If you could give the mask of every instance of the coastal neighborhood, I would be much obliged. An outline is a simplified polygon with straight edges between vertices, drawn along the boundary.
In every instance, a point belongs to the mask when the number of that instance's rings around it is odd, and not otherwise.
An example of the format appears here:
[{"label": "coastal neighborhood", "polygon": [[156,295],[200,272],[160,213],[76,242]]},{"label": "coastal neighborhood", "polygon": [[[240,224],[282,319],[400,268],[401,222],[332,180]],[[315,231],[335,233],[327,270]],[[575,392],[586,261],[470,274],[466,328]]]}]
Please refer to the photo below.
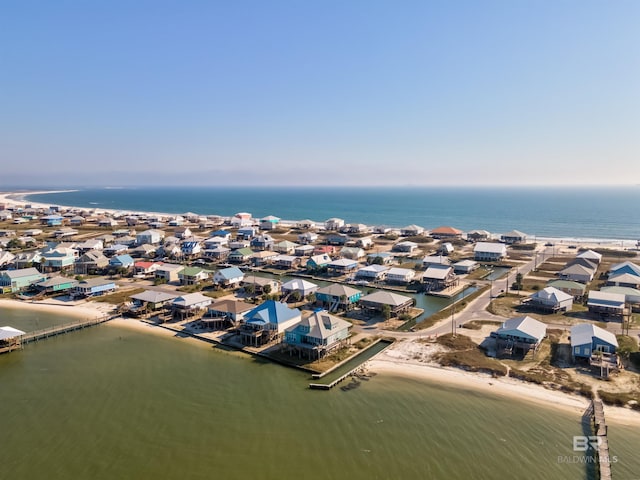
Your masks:
[{"label": "coastal neighborhood", "polygon": [[[13,200],[0,205],[0,286],[3,298],[27,305],[62,302],[78,305],[104,305],[109,317],[147,324],[306,370],[318,378],[310,387],[328,389],[349,378],[340,388],[348,391],[369,378],[358,372],[373,358],[394,351],[394,359],[418,355],[425,364],[508,377],[619,405],[623,397],[633,409],[633,389],[639,373],[636,314],[640,309],[640,262],[635,251],[535,241],[517,230],[502,234],[478,230],[466,232],[445,225],[430,229],[415,225],[397,228],[351,224],[342,219],[291,221],[272,216],[256,218],[244,211],[230,217],[214,215],[164,215],[29,204]],[[37,334],[6,325],[0,332],[0,353],[22,350]],[[348,362],[357,366],[342,372]]]}]

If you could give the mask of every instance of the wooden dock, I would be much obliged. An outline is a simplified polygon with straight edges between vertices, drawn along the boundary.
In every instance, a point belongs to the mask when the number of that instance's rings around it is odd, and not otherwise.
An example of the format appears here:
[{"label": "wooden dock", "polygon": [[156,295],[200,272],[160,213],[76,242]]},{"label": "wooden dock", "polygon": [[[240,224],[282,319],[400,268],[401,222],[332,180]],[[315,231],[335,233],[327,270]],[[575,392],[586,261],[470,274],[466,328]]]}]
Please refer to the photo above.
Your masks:
[{"label": "wooden dock", "polygon": [[55,326],[37,331],[29,332],[21,336],[20,340],[20,344],[22,347],[30,343],[35,342],[59,335],[101,324],[114,318],[113,316],[106,315],[101,317],[93,319],[83,320]]},{"label": "wooden dock", "polygon": [[607,426],[605,420],[603,405],[601,400],[592,400],[585,414],[591,417],[594,433],[597,438],[598,473],[601,480],[611,480],[612,476],[607,431]]}]

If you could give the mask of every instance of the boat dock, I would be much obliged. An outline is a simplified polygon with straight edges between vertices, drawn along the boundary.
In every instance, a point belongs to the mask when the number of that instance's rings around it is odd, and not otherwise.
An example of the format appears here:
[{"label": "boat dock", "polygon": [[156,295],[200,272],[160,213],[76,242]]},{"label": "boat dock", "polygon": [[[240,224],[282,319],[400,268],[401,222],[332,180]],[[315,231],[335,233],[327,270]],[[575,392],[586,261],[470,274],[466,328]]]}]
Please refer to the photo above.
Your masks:
[{"label": "boat dock", "polygon": [[107,315],[97,318],[73,322],[27,333],[20,338],[20,345],[22,346],[48,338],[97,325],[101,324],[114,318],[113,316]]},{"label": "boat dock", "polygon": [[[326,375],[331,379],[325,383],[310,383],[308,388],[320,390],[329,390],[349,377],[354,377],[353,386],[359,385],[359,380],[369,380],[371,375],[363,372],[363,365],[383,351],[393,343],[392,341],[381,339],[345,362],[337,366],[332,370],[323,374],[318,375],[314,375],[314,379],[320,379]],[[334,379],[334,375],[337,375]]]},{"label": "boat dock", "polygon": [[595,433],[597,449],[598,465],[598,478],[602,480],[611,480],[612,476],[607,431],[607,426],[605,420],[603,405],[601,400],[593,400],[585,412],[585,416],[590,416],[593,429],[593,433]]}]

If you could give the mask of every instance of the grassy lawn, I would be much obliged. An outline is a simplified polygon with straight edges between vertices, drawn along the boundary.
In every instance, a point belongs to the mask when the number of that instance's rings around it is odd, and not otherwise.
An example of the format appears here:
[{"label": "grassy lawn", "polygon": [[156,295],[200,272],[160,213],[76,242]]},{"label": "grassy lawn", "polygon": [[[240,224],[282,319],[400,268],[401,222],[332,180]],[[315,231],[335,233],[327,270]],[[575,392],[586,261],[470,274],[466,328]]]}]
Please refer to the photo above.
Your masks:
[{"label": "grassy lawn", "polygon": [[450,350],[446,352],[440,353],[437,358],[440,363],[444,366],[451,366],[461,368],[468,371],[478,371],[490,373],[499,376],[503,376],[507,374],[507,369],[500,361],[486,356],[482,350],[468,337],[464,335],[459,335],[445,334],[437,338],[436,342]]},{"label": "grassy lawn", "polygon": [[128,301],[130,296],[143,292],[146,289],[142,288],[122,289],[121,287],[117,292],[107,295],[99,296],[90,298],[89,301],[113,304],[114,305],[119,305]]}]

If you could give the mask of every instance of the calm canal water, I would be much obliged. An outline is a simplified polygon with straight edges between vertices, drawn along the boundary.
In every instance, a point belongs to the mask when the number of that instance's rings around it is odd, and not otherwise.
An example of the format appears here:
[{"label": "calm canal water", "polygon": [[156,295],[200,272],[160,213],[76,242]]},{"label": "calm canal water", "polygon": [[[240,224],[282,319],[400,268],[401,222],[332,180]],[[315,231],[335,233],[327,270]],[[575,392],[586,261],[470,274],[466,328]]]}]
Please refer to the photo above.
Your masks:
[{"label": "calm canal water", "polygon": [[[494,396],[429,384],[422,381],[379,375],[352,392],[308,390],[309,377],[305,373],[180,339],[152,335],[107,324],[33,344],[22,351],[0,356],[0,403],[2,410],[4,440],[0,449],[0,478],[95,479],[249,479],[404,479],[415,478],[456,479],[510,479],[516,471],[518,478],[583,479],[587,472],[583,465],[558,463],[557,456],[572,455],[572,436],[582,434],[579,417]],[[611,443],[620,459],[614,471],[616,478],[630,478],[640,467],[635,450],[640,441],[638,430],[612,427]],[[15,311],[1,309],[2,324],[13,324]]]}]

